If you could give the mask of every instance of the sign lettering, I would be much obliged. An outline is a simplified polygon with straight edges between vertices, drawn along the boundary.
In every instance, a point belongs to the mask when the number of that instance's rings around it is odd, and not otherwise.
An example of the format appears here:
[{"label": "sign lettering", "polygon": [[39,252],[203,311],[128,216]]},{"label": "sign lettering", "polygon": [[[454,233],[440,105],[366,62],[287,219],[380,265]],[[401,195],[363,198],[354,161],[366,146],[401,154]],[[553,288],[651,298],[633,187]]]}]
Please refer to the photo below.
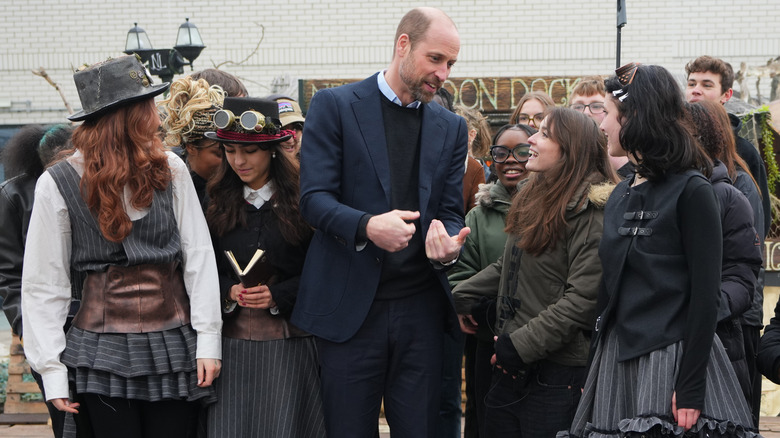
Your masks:
[{"label": "sign lettering", "polygon": [[162,56],[162,54],[159,50],[151,55],[149,59],[150,69],[153,72],[162,70],[167,67],[164,62]]},{"label": "sign lettering", "polygon": [[[580,77],[477,77],[473,78],[448,78],[442,86],[453,95],[454,103],[478,110],[484,113],[504,113],[514,111],[520,98],[525,94],[531,91],[540,91],[549,95],[557,105],[566,105],[569,94],[579,81]],[[308,109],[312,96],[321,89],[335,87],[358,81],[360,79],[320,79],[318,80],[300,80],[299,85],[301,106],[304,110]]]}]

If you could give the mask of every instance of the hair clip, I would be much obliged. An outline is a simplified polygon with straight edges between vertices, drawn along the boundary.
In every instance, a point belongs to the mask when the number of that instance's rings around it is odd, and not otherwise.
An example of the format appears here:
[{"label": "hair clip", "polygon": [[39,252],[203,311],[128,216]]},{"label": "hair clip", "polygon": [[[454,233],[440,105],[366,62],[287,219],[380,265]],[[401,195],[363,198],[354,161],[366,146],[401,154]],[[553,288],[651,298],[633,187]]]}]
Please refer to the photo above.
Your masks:
[{"label": "hair clip", "polygon": [[620,84],[624,87],[632,83],[640,63],[631,62],[615,70],[616,75]]},{"label": "hair clip", "polygon": [[623,102],[628,96],[628,92],[623,89],[617,89],[619,90],[614,90],[612,93],[614,97],[615,97],[621,102]]}]

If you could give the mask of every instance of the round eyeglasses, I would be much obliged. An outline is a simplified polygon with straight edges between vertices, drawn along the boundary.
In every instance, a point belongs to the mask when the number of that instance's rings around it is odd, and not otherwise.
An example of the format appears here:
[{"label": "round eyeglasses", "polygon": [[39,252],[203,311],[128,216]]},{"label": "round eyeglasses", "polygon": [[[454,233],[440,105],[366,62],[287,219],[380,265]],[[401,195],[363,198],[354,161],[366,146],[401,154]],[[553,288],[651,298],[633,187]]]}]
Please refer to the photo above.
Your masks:
[{"label": "round eyeglasses", "polygon": [[604,103],[595,102],[590,104],[582,104],[578,103],[570,105],[570,108],[580,112],[584,113],[586,108],[589,108],[592,114],[600,114],[605,112],[605,107]]},{"label": "round eyeglasses", "polygon": [[530,154],[529,147],[530,149],[530,144],[522,143],[511,149],[505,146],[499,145],[494,145],[490,147],[490,153],[492,158],[495,163],[505,163],[509,158],[511,154],[518,162],[522,163],[527,162]]}]

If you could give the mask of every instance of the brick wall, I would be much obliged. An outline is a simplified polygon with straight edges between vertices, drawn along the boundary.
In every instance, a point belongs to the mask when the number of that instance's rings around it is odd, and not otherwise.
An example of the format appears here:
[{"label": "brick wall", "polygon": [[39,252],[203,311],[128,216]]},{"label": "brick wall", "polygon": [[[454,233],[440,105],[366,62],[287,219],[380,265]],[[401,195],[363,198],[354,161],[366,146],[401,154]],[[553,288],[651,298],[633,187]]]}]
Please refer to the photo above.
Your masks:
[{"label": "brick wall", "polygon": [[[265,28],[264,38],[257,53],[240,66],[226,65],[221,68],[241,77],[252,95],[262,96],[271,93],[271,80],[286,74],[294,86],[299,78],[362,78],[384,67],[390,60],[395,27],[402,14],[419,2],[361,2],[352,0],[218,1],[194,0],[185,1],[29,0],[23,3],[1,0],[0,9],[4,24],[0,39],[0,126],[37,122],[48,123],[63,121],[66,114],[61,98],[48,83],[29,72],[42,66],[61,87],[74,109],[80,108],[71,73],[74,67],[121,54],[127,33],[135,21],[146,30],[155,48],[173,47],[178,27],[187,16],[200,30],[207,47],[195,62],[196,70],[229,60],[237,62],[250,55]],[[428,2],[447,11],[460,28],[462,49],[452,76],[503,76],[607,74],[615,67],[615,0],[554,0],[546,2],[519,0],[454,0]],[[780,54],[780,11],[776,0],[655,0],[651,2],[627,1],[628,24],[622,31],[622,59],[662,65],[681,75],[686,62],[701,53],[722,57],[738,68],[742,61],[757,67]],[[762,81],[763,96],[769,98],[769,78]],[[756,95],[753,78],[751,94]]]}]

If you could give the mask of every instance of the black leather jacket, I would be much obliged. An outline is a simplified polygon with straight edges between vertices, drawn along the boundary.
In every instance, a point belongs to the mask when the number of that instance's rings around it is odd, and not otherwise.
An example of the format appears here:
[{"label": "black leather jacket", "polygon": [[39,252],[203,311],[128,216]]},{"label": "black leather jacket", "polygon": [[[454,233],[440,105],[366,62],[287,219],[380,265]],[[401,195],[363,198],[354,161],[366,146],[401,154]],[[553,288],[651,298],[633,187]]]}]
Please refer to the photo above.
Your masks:
[{"label": "black leather jacket", "polygon": [[36,179],[26,174],[22,174],[0,183],[0,296],[3,300],[2,307],[14,333],[22,336],[21,307],[21,287],[22,267],[26,237],[33,204]]}]

